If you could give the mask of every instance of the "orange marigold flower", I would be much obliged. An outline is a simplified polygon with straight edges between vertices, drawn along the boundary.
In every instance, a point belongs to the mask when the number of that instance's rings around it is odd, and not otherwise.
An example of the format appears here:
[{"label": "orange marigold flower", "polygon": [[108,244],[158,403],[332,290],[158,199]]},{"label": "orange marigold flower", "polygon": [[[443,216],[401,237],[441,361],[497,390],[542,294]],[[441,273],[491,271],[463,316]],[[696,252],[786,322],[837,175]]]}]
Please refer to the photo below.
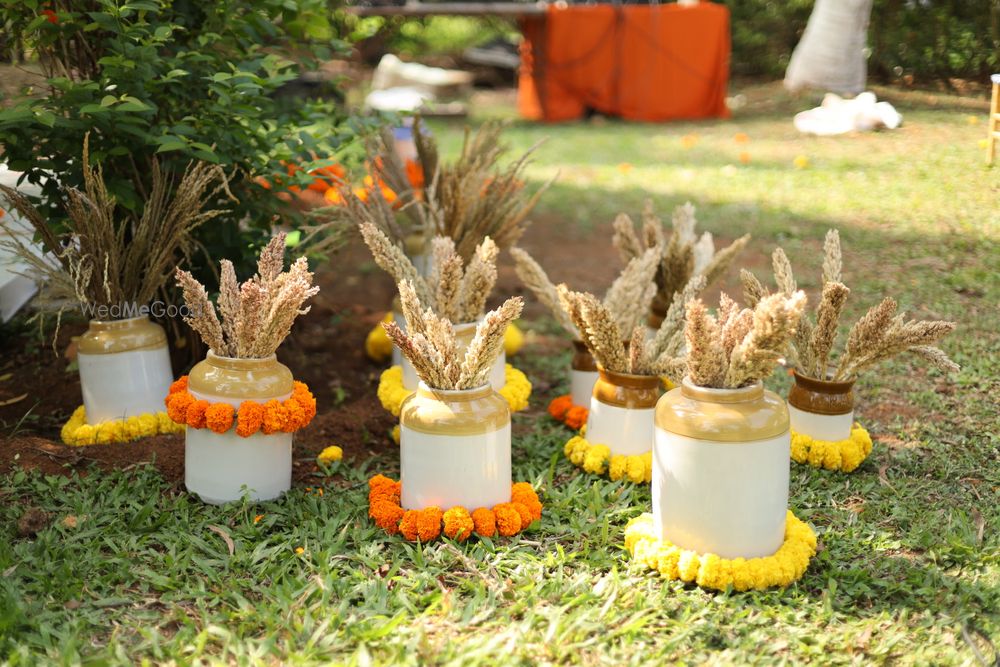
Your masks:
[{"label": "orange marigold flower", "polygon": [[430,541],[438,537],[441,532],[442,512],[439,507],[433,506],[420,510],[417,523],[418,529],[418,535],[421,541],[426,542]]},{"label": "orange marigold flower", "polygon": [[205,425],[215,433],[221,434],[230,430],[233,424],[235,414],[235,410],[232,405],[225,403],[216,403],[209,406],[205,413]]},{"label": "orange marigold flower", "polygon": [[475,528],[475,532],[484,537],[493,537],[496,533],[496,519],[493,511],[486,508],[478,508],[472,512],[471,517],[474,523]]},{"label": "orange marigold flower", "polygon": [[520,517],[520,528],[525,529],[530,526],[534,519],[532,511],[524,504],[519,502],[511,502],[510,504],[518,513]]},{"label": "orange marigold flower", "polygon": [[496,528],[500,535],[505,536],[513,536],[521,530],[521,516],[511,503],[501,503],[493,507],[493,513],[496,518]]},{"label": "orange marigold flower", "polygon": [[298,402],[304,413],[305,417],[305,422],[303,426],[309,423],[316,416],[316,401],[313,395],[309,390],[306,384],[301,382],[295,381],[293,387],[292,397]]},{"label": "orange marigold flower", "polygon": [[551,401],[548,407],[548,413],[554,418],[562,422],[568,411],[573,407],[571,395],[564,395],[556,398]]},{"label": "orange marigold flower", "polygon": [[210,405],[209,401],[201,399],[191,402],[188,407],[186,414],[186,421],[187,425],[193,428],[204,428],[206,424],[206,412]]},{"label": "orange marigold flower", "polygon": [[188,388],[188,383],[189,379],[187,375],[185,375],[176,380],[171,384],[167,394],[173,394],[182,391],[186,391]]},{"label": "orange marigold flower", "polygon": [[397,534],[400,530],[400,522],[406,512],[395,501],[379,500],[370,505],[369,512],[369,516],[374,520],[377,525],[391,535]]},{"label": "orange marigold flower", "polygon": [[422,189],[425,184],[424,172],[422,167],[419,162],[411,159],[406,159],[405,164],[405,169],[408,181],[414,189]]},{"label": "orange marigold flower", "polygon": [[421,513],[416,510],[405,510],[402,518],[399,524],[399,530],[405,539],[412,541],[416,540],[418,536],[418,520]]},{"label": "orange marigold flower", "polygon": [[586,422],[589,414],[589,410],[587,407],[577,406],[572,406],[565,414],[564,423],[569,427],[575,430],[581,428]]},{"label": "orange marigold flower", "polygon": [[186,424],[186,415],[188,407],[194,400],[193,396],[189,393],[186,391],[168,395],[166,401],[167,413],[169,418],[176,423],[181,424]]},{"label": "orange marigold flower", "polygon": [[305,412],[298,400],[293,397],[286,400],[283,404],[288,413],[287,421],[285,431],[292,432],[304,426],[306,422],[306,417]]},{"label": "orange marigold flower", "polygon": [[475,529],[475,524],[467,509],[461,506],[455,506],[444,512],[443,517],[444,527],[443,531],[446,536],[461,542],[466,540],[472,533]]},{"label": "orange marigold flower", "polygon": [[529,483],[525,482],[521,482],[513,485],[511,499],[512,503],[519,503],[526,507],[530,512],[532,521],[540,520],[543,507],[536,493]]},{"label": "orange marigold flower", "polygon": [[238,410],[237,419],[237,434],[241,437],[248,437],[260,431],[263,422],[264,412],[263,406],[257,402],[248,400],[241,403]]},{"label": "orange marigold flower", "polygon": [[264,413],[262,427],[263,434],[271,434],[285,430],[289,417],[289,412],[280,401],[273,399],[264,404]]}]

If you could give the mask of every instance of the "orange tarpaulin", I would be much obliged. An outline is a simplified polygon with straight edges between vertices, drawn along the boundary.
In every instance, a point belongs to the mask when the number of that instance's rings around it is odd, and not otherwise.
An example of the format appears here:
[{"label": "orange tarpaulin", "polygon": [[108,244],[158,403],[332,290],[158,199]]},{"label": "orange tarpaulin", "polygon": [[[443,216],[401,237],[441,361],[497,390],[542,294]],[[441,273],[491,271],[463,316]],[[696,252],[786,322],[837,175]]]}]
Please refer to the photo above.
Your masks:
[{"label": "orange tarpaulin", "polygon": [[549,7],[545,16],[522,18],[521,70],[519,77],[518,104],[521,114],[528,119],[555,121],[578,119],[588,109],[628,119],[651,121],[729,116],[725,101],[728,80],[730,45],[728,8],[704,1],[697,5],[616,6],[608,5]]}]

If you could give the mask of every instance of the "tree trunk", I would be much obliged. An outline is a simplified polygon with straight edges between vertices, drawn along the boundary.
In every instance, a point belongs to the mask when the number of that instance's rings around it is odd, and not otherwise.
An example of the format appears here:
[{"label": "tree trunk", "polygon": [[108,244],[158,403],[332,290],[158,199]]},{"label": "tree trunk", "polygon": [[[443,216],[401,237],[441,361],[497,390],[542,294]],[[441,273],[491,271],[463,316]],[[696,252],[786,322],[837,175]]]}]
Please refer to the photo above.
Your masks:
[{"label": "tree trunk", "polygon": [[867,70],[865,49],[869,22],[873,0],[817,0],[802,38],[793,53],[786,71],[785,86],[795,92],[807,86],[843,94],[854,95],[864,90]]}]

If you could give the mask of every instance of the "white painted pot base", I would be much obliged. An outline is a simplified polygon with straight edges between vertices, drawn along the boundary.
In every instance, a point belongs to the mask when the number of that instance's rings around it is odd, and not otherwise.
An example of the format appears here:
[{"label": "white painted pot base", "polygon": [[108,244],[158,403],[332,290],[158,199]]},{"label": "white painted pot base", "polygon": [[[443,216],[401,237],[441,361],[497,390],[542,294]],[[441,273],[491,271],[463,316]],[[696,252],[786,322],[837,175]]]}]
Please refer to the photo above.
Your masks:
[{"label": "white painted pot base", "polygon": [[804,411],[789,404],[788,407],[791,429],[797,433],[805,434],[814,440],[833,442],[838,442],[849,439],[851,435],[851,429],[854,423],[854,411],[840,415],[822,415]]},{"label": "white painted pot base", "polygon": [[480,507],[490,508],[497,504],[509,502],[512,482],[511,465],[511,428],[509,422],[500,429],[482,434],[468,435],[428,434],[402,425],[400,430],[401,504],[404,509],[422,509],[433,506],[446,510],[459,505],[471,511]]},{"label": "white painted pot base", "polygon": [[593,397],[590,399],[586,436],[587,441],[595,445],[607,445],[611,450],[612,455],[640,455],[648,453],[653,446],[655,408],[625,408],[606,404]]},{"label": "white painted pot base", "polygon": [[88,424],[92,425],[107,421],[120,420],[144,414],[154,414],[165,411],[164,401],[173,379],[167,346],[158,348],[134,350],[104,354],[77,354],[82,394]]},{"label": "white painted pot base", "polygon": [[599,375],[596,371],[582,371],[571,369],[570,374],[571,398],[573,405],[586,407],[589,406],[591,398],[593,394],[593,388],[598,379]]},{"label": "white painted pot base", "polygon": [[775,553],[783,542],[788,498],[790,458],[790,436],[788,432],[769,439],[739,443],[707,441],[669,433],[657,427],[653,452],[652,496],[654,520],[660,539],[666,539],[681,548],[729,559],[766,557]]}]

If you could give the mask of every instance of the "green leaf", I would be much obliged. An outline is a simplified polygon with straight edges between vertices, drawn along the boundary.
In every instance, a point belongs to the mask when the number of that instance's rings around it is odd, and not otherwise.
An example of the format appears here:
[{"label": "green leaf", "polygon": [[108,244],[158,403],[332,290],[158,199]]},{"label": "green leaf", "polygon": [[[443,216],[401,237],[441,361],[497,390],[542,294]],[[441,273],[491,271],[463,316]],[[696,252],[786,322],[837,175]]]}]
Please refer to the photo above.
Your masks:
[{"label": "green leaf", "polygon": [[100,105],[104,107],[110,107],[118,102],[118,98],[111,95],[107,95],[102,98]]},{"label": "green leaf", "polygon": [[183,139],[176,137],[169,137],[162,141],[161,141],[156,153],[161,153],[179,150],[187,150],[187,144]]}]

